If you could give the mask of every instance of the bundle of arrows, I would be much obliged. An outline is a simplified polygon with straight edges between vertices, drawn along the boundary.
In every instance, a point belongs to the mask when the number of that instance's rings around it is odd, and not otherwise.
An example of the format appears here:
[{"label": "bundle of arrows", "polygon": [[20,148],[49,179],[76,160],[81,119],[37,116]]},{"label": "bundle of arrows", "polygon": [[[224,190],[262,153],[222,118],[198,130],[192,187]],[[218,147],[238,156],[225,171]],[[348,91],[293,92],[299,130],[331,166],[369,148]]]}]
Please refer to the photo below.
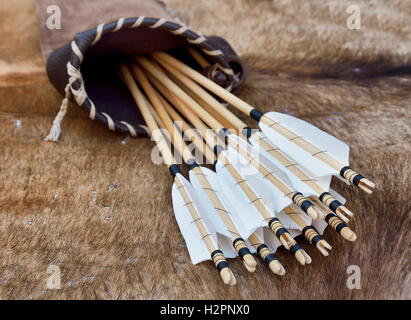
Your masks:
[{"label": "bundle of arrows", "polygon": [[[172,198],[175,217],[186,243],[193,264],[209,260],[213,262],[225,284],[236,285],[236,279],[226,259],[240,257],[247,271],[255,272],[257,264],[254,254],[262,259],[273,273],[284,276],[285,270],[275,254],[278,247],[284,246],[301,265],[311,264],[311,258],[295,239],[300,234],[325,257],[333,247],[321,236],[328,225],[346,240],[355,241],[357,237],[347,224],[353,214],[345,205],[345,199],[330,187],[332,177],[336,176],[370,194],[375,187],[373,183],[349,167],[349,147],[344,143],[306,122],[289,115],[274,112],[264,113],[254,108],[198,71],[169,54],[164,52],[156,52],[149,55],[134,57],[120,65],[118,69],[120,77],[128,89],[145,120],[148,130],[173,178]],[[251,129],[229,108],[234,108],[258,122],[259,129]],[[204,69],[209,67],[208,61],[198,52],[190,47],[189,52],[196,63]],[[184,176],[181,166],[183,162],[188,168],[188,176]]]}]

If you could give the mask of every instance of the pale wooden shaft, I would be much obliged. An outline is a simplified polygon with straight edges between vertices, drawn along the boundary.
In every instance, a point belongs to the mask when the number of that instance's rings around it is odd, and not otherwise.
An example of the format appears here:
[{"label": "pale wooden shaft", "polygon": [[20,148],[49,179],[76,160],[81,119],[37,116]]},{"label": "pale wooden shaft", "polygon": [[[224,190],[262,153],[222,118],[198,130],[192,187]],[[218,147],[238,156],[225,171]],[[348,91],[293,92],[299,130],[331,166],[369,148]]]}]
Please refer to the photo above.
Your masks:
[{"label": "pale wooden shaft", "polygon": [[[327,201],[321,202],[319,199],[311,198],[312,201],[325,212],[330,212],[326,202]],[[335,214],[345,223],[349,223],[349,219],[343,214],[345,211],[341,211],[339,206],[339,208],[335,211]],[[327,199],[327,197],[323,197],[323,201],[325,199]],[[329,197],[332,198],[332,196]]]},{"label": "pale wooden shaft", "polygon": [[[220,113],[215,111],[214,109],[209,106],[208,102],[203,99],[194,92],[175,77],[171,76],[173,79],[186,93],[190,95],[192,99],[196,101],[199,105],[203,106],[207,112],[220,122],[225,128],[230,130],[233,131],[239,131],[229,119],[222,117]],[[221,107],[225,108],[227,107],[223,106]]]},{"label": "pale wooden shaft", "polygon": [[[268,222],[271,221],[274,216],[260,197],[258,197],[247,181],[247,179],[243,178],[234,166],[230,163],[230,159],[222,152],[219,157],[220,160],[234,180],[236,184],[240,187],[244,194],[247,198],[249,202],[257,211],[260,214],[264,221]],[[283,233],[279,239],[279,240],[284,246],[288,251],[294,244],[295,246],[296,242],[289,233]],[[269,225],[269,227],[275,234],[278,229],[285,227],[278,220]]]},{"label": "pale wooden shaft", "polygon": [[[258,249],[260,245],[265,245],[265,244],[261,238],[259,237],[257,233],[254,233],[250,235],[248,239],[253,247],[256,249]],[[268,255],[273,254],[275,254],[267,247],[260,249],[259,253],[260,257],[264,260]]]},{"label": "pale wooden shaft", "polygon": [[[218,96],[231,104],[242,112],[250,116],[254,108],[250,105],[234,95],[227,90],[219,86],[215,83],[195,70],[191,68],[175,58],[163,52],[157,52],[152,54],[153,57],[164,65],[167,64],[178,70]],[[260,121],[264,123],[294,143],[332,168],[339,172],[345,165],[336,159],[325,150],[321,150],[303,138],[297,135],[283,126],[279,123],[274,121],[267,116],[263,115]],[[372,190],[376,185],[366,178],[362,178],[358,185],[360,188],[368,193],[372,193]],[[351,179],[346,179],[352,181],[354,177],[360,175],[352,169]],[[347,173],[343,176],[347,178]]]},{"label": "pale wooden shaft", "polygon": [[191,122],[191,124],[195,127],[211,149],[213,149],[218,143],[215,135],[213,131],[209,129],[199,117],[187,107],[185,103],[182,101],[175,95],[157,80],[150,76],[150,80],[156,87],[173,105],[187,120]]},{"label": "pale wooden shaft", "polygon": [[[201,167],[196,167],[191,170],[196,175],[201,187],[206,193],[208,198],[217,212],[221,218],[227,229],[230,233],[232,237],[232,241],[242,236],[231,216],[231,214],[225,207],[217,193],[213,188],[206,176],[203,172]],[[168,108],[170,113],[174,114],[174,117],[183,121],[181,117],[175,112],[168,103]],[[199,147],[201,151],[207,146],[203,143]],[[163,104],[167,106],[167,103]]]},{"label": "pale wooden shaft", "polygon": [[158,52],[151,54],[155,59],[161,63],[170,65],[177,69],[203,86],[238,109],[242,112],[248,115],[254,108],[239,98],[232,94],[227,90],[221,87],[200,73],[186,65],[180,61],[164,52]]},{"label": "pale wooden shaft", "polygon": [[[216,192],[212,187],[208,180],[202,171],[201,167],[197,167],[192,169],[193,172],[197,177],[203,190],[206,192],[208,198],[211,202],[223,221],[228,230],[232,235],[232,240],[241,237],[240,233],[237,227],[231,217],[229,212],[227,211]],[[147,88],[147,93],[149,96],[157,94],[149,87],[150,85],[146,83],[147,79],[143,79],[142,74],[137,74],[144,88]],[[158,107],[158,111],[161,111],[163,114],[163,111],[167,112],[163,105],[159,96],[157,96],[159,104]],[[170,118],[167,119],[168,115],[167,113],[167,117],[163,115],[163,121],[169,122],[168,126],[170,126],[172,122]],[[201,151],[203,146],[200,146]],[[155,104],[154,100],[152,104]]]},{"label": "pale wooden shaft", "polygon": [[214,131],[204,124],[204,122],[188,109],[183,102],[176,97],[177,105],[177,109],[182,113],[185,118],[189,120],[198,131],[199,133],[203,138],[206,142],[209,147],[209,148],[213,149],[218,143],[218,139]]},{"label": "pale wooden shaft", "polygon": [[302,182],[308,186],[319,195],[326,192],[317,181],[316,179],[310,176],[296,163],[288,158],[278,147],[274,145],[266,139],[262,137],[257,132],[251,136],[251,140],[256,141],[259,146],[266,152],[281,163],[286,168],[294,174]]},{"label": "pale wooden shaft", "polygon": [[206,193],[208,198],[213,205],[214,208],[218,213],[227,229],[230,233],[233,241],[234,240],[242,236],[231,216],[231,214],[225,207],[216,191],[209,182],[206,176],[203,172],[201,167],[195,167],[192,171],[197,177],[202,188]]},{"label": "pale wooden shaft", "polygon": [[262,244],[264,244],[263,240],[255,233],[252,233],[249,237],[248,239],[251,245],[256,249]]},{"label": "pale wooden shaft", "polygon": [[229,137],[228,141],[231,146],[241,155],[256,169],[263,175],[262,176],[283,193],[283,195],[289,197],[291,200],[296,191],[292,189],[272,172],[265,167],[256,157],[251,154],[246,150],[239,144],[237,144],[234,140]]},{"label": "pale wooden shaft", "polygon": [[267,222],[274,217],[261,198],[257,196],[253,189],[248,185],[247,179],[243,178],[237,170],[230,162],[227,156],[223,152],[219,158],[230,174],[235,181],[236,185],[240,186],[244,194],[249,201],[249,203],[253,205],[260,214],[265,221]]},{"label": "pale wooden shaft", "polygon": [[[320,149],[308,141],[303,137],[296,134],[292,131],[286,128],[279,122],[273,120],[265,115],[260,119],[260,121],[283,136],[290,141],[291,141],[307,152],[312,156],[315,157],[333,169],[339,172],[346,166],[343,163],[336,159],[325,150]],[[372,193],[371,189],[375,187],[375,184],[365,178],[361,178],[359,186],[360,188],[368,193]],[[353,169],[349,169],[343,176],[352,183],[353,179],[359,174],[355,171]]]},{"label": "pale wooden shaft", "polygon": [[208,67],[210,67],[210,63],[196,50],[192,47],[187,47],[187,50],[200,66],[204,69]]},{"label": "pale wooden shaft", "polygon": [[293,208],[289,206],[283,210],[294,222],[298,224],[301,229],[301,230],[308,225],[299,215],[297,212],[295,212]]},{"label": "pale wooden shaft", "polygon": [[[263,175],[263,179],[265,179],[269,182],[281,192],[285,196],[292,200],[296,205],[302,208],[305,202],[307,201],[311,203],[307,198],[300,193],[295,190],[291,189],[290,186],[271,171],[262,163],[246,149],[229,136],[228,143],[233,146],[239,154],[243,156],[251,165]],[[314,219],[318,219],[318,213],[314,206],[311,206],[306,209],[306,213]]]},{"label": "pale wooden shaft", "polygon": [[132,69],[136,78],[140,84],[143,88],[151,103],[155,110],[155,112],[161,120],[164,125],[166,130],[168,130],[174,145],[183,157],[186,163],[195,159],[191,152],[187,147],[183,139],[174,125],[172,120],[163,106],[157,94],[145,75],[138,65],[133,64]]},{"label": "pale wooden shaft", "polygon": [[205,109],[196,102],[167,76],[164,71],[154,64],[147,59],[142,57],[138,57],[137,59],[140,64],[159,81],[173,92],[183,100],[190,109],[194,112],[214,129],[219,130],[223,128],[223,125],[216,120],[207,113]]},{"label": "pale wooden shaft", "polygon": [[176,162],[174,158],[170,148],[159,128],[157,124],[155,119],[150,110],[151,107],[148,101],[146,100],[136,84],[127,66],[123,64],[120,67],[121,74],[124,81],[126,85],[129,89],[136,103],[140,110],[147,125],[149,129],[151,134],[156,142],[159,149],[167,166],[171,167],[169,166],[176,164]]},{"label": "pale wooden shaft", "polygon": [[248,126],[247,125],[219,102],[211,95],[195,82],[191,79],[185,75],[169,64],[163,64],[163,67],[167,70],[180,81],[209,105],[214,111],[222,117],[227,119],[233,124],[235,128],[242,129]]},{"label": "pale wooden shaft", "polygon": [[[131,74],[126,66],[122,65],[120,70],[123,80],[131,92],[136,102],[140,109],[152,135],[161,135],[163,143],[159,143],[157,139],[158,146],[164,158],[167,165],[170,166],[176,163],[170,149],[164,140],[164,137],[159,130],[158,126],[153,115],[150,110],[152,107],[138,88]],[[189,211],[203,242],[204,242],[210,255],[219,249],[212,235],[208,230],[201,217],[196,206],[192,200],[182,181],[177,174],[174,179],[178,190],[183,199],[185,205]],[[229,268],[225,268],[220,271],[220,275],[226,284],[235,285],[235,278]],[[217,267],[221,262],[225,262],[224,254],[218,253],[213,256],[213,262]]]},{"label": "pale wooden shaft", "polygon": [[345,165],[338,161],[325,151],[318,148],[306,140],[302,137],[296,134],[290,130],[281,125],[281,123],[277,122],[266,116],[261,117],[261,121],[272,129],[276,131],[287,139],[291,141],[309,153],[313,156],[319,159],[325,163],[329,166],[339,172]]},{"label": "pale wooden shaft", "polygon": [[162,97],[163,96],[158,95],[159,99],[160,99],[161,103],[173,121],[175,123],[179,122],[179,126],[183,132],[193,129],[177,112],[167,101],[167,100]]},{"label": "pale wooden shaft", "polygon": [[180,193],[183,199],[185,205],[189,211],[192,218],[193,223],[196,225],[197,229],[201,235],[202,239],[205,243],[210,254],[215,251],[219,249],[212,235],[207,228],[200,214],[199,213],[197,208],[190,196],[179,176],[177,175],[175,179],[176,186]]},{"label": "pale wooden shaft", "polygon": [[163,105],[175,123],[177,122],[182,124],[182,131],[186,134],[192,130],[194,130],[195,137],[191,140],[194,144],[197,149],[200,150],[209,163],[215,163],[215,155],[211,148],[210,148],[208,144],[204,144],[202,140],[203,136],[199,129],[195,129],[190,126],[163,97],[159,96],[160,99]]}]

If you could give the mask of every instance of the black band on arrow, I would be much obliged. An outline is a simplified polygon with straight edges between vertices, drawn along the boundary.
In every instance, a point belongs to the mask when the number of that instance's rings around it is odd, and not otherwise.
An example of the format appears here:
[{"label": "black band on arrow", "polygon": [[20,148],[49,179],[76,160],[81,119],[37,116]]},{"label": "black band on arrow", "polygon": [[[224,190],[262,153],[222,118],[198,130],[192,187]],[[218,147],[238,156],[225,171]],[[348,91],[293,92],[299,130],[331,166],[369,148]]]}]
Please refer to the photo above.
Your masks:
[{"label": "black band on arrow", "polygon": [[218,271],[220,271],[225,268],[230,268],[229,264],[225,261],[221,261],[216,267],[217,267]]},{"label": "black band on arrow", "polygon": [[303,196],[303,194],[299,192],[298,192],[294,194],[292,198],[293,203],[294,201],[294,199],[298,196],[300,195]]},{"label": "black band on arrow", "polygon": [[214,152],[217,157],[219,156],[219,155],[224,149],[223,147],[219,145],[215,145],[213,149]]},{"label": "black band on arrow", "polygon": [[335,230],[340,234],[342,229],[348,226],[343,222],[342,222],[338,224]]},{"label": "black band on arrow", "polygon": [[213,149],[214,154],[217,156],[218,156],[219,152],[219,146],[217,145],[215,145]]},{"label": "black band on arrow", "polygon": [[194,162],[190,164],[189,165],[189,170],[191,170],[200,166],[195,162]]},{"label": "black band on arrow", "polygon": [[244,135],[246,136],[247,140],[248,141],[252,134],[252,129],[250,127],[246,127],[242,129]]},{"label": "black band on arrow", "polygon": [[263,244],[262,244],[258,246],[256,250],[259,255],[260,255],[261,250],[266,249],[268,249],[267,245]]},{"label": "black band on arrow", "polygon": [[299,244],[296,244],[290,247],[290,253],[291,251],[294,255],[298,250],[302,249]]},{"label": "black band on arrow", "polygon": [[288,233],[287,229],[283,228],[281,228],[277,230],[276,233],[277,238],[280,238],[282,234],[283,235],[284,233]]},{"label": "black band on arrow", "polygon": [[331,202],[329,206],[329,207],[332,211],[336,212],[336,211],[338,207],[342,206],[342,202],[341,204],[338,200],[335,200]]},{"label": "black band on arrow", "polygon": [[244,239],[243,240],[240,236],[239,238],[236,238],[233,242],[233,246],[235,246],[237,242],[241,241],[244,242],[245,242]]},{"label": "black band on arrow", "polygon": [[319,241],[323,240],[323,238],[319,235],[315,235],[317,236],[313,237],[312,242],[311,240],[312,245],[316,246]]},{"label": "black band on arrow", "polygon": [[327,192],[323,192],[319,197],[319,199],[322,203],[323,202],[323,198],[328,195],[329,195],[331,194]]},{"label": "black band on arrow", "polygon": [[326,215],[325,220],[328,224],[330,222],[328,221],[332,218],[337,217],[338,218],[335,214],[331,213],[330,213]]},{"label": "black band on arrow", "polygon": [[307,213],[308,209],[312,206],[314,205],[308,200],[304,200],[301,205],[300,207],[303,211]]},{"label": "black band on arrow", "polygon": [[341,176],[345,178],[344,175],[346,171],[351,170],[351,168],[347,166],[343,167],[340,171],[340,176]]},{"label": "black band on arrow", "polygon": [[222,254],[224,253],[220,250],[216,250],[211,253],[211,258],[213,259],[216,254]]},{"label": "black band on arrow", "polygon": [[250,113],[250,117],[258,122],[259,122],[264,114],[260,111],[256,109],[253,109]]},{"label": "black band on arrow", "polygon": [[357,186],[358,186],[358,185],[360,181],[360,180],[364,178],[364,176],[358,174],[358,175],[355,176],[353,180],[353,184]]},{"label": "black band on arrow", "polygon": [[228,131],[228,129],[226,128],[222,128],[218,134],[222,134],[226,135]]},{"label": "black band on arrow", "polygon": [[271,253],[267,255],[264,259],[264,260],[267,264],[271,264],[269,263],[275,260],[278,260],[278,258],[273,254]]},{"label": "black band on arrow", "polygon": [[174,164],[169,167],[170,174],[174,177],[178,174],[182,174],[181,173],[180,167],[176,164]]},{"label": "black band on arrow", "polygon": [[226,145],[228,144],[228,138],[229,130],[225,128],[222,128],[218,134],[218,137],[222,139],[223,138],[225,139],[223,139]]},{"label": "black band on arrow", "polygon": [[271,225],[275,222],[279,222],[279,219],[277,218],[273,218],[269,220],[271,221],[268,222],[268,224],[271,229]]},{"label": "black band on arrow", "polygon": [[305,234],[305,232],[311,229],[315,231],[316,231],[314,227],[312,226],[307,226],[302,229],[302,233]]},{"label": "black band on arrow", "polygon": [[238,255],[239,255],[242,260],[244,256],[248,254],[251,254],[250,250],[247,248],[243,248],[238,251]]}]

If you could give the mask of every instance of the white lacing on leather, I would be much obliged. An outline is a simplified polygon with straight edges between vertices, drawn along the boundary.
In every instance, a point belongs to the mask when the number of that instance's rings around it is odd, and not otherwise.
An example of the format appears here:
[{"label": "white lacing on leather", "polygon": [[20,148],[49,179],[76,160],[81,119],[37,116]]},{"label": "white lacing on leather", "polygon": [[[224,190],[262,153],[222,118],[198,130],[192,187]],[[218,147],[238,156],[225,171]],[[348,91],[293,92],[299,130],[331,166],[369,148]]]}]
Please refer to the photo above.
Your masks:
[{"label": "white lacing on leather", "polygon": [[[65,96],[48,135],[45,139],[47,141],[58,141],[61,133],[61,124],[67,112],[70,98],[73,96],[79,106],[82,106],[87,99],[90,104],[90,111],[89,116],[93,121],[95,119],[97,111],[93,102],[88,97],[80,70],[76,68],[69,62],[67,64],[67,73],[69,77],[68,82],[65,88]],[[71,43],[71,49],[79,59],[81,64],[84,58],[83,54],[74,40]],[[96,36],[91,46],[100,41],[103,35],[105,23],[102,23],[96,29]],[[180,35],[190,29],[182,23],[179,28],[170,32],[175,35]],[[115,125],[113,120],[106,112],[101,114],[106,117],[109,129],[115,131]],[[112,32],[116,32],[120,30],[124,27],[125,18],[120,18]],[[212,56],[224,55],[221,50],[210,50],[202,49],[206,54]],[[195,40],[188,39],[188,42],[195,44],[201,44],[207,40],[204,36],[200,35]],[[129,26],[129,28],[138,28],[144,21],[146,17],[142,16],[137,18],[137,19],[133,25]],[[160,18],[157,22],[149,27],[153,29],[158,28],[165,24],[168,20]],[[129,123],[122,121],[121,123],[128,128],[129,131],[132,136],[137,136],[137,132]],[[222,67],[220,64],[215,65],[226,74],[233,75],[233,71],[230,69]],[[73,89],[73,83],[77,81],[78,79],[81,86],[77,89]],[[150,135],[149,129],[143,125],[139,125],[139,127],[146,131]],[[226,89],[231,90],[232,84]]]},{"label": "white lacing on leather", "polygon": [[215,66],[226,74],[230,75],[234,75],[234,71],[233,70],[229,68],[224,68],[223,65],[222,67],[220,63],[217,63]]},{"label": "white lacing on leather", "polygon": [[213,56],[224,55],[222,51],[220,50],[210,50],[212,51],[204,49],[203,48],[203,52],[204,52],[208,55]]},{"label": "white lacing on leather", "polygon": [[96,108],[92,100],[89,99],[90,105],[91,105],[90,110],[90,111],[89,115],[90,119],[95,120],[96,112]]},{"label": "white lacing on leather", "polygon": [[[51,129],[48,135],[45,139],[45,141],[49,141],[58,142],[61,132],[61,124],[65,117],[67,113],[70,98],[74,95],[76,102],[81,106],[87,98],[87,94],[85,90],[84,83],[80,71],[73,66],[69,61],[67,64],[67,72],[69,76],[69,81],[65,88],[65,96],[63,100],[58,113],[55,118]],[[72,84],[77,81],[78,79],[82,84],[79,89],[73,89]],[[73,46],[73,43],[71,48],[76,47],[78,49],[77,45]],[[76,53],[78,56],[82,55],[80,51],[80,55]]]},{"label": "white lacing on leather", "polygon": [[149,28],[154,29],[158,28],[167,22],[167,20],[163,18],[159,20],[153,25],[149,26]]},{"label": "white lacing on leather", "polygon": [[91,45],[92,46],[100,40],[102,36],[104,27],[105,23],[101,24],[97,27],[96,32],[96,36],[94,40]]},{"label": "white lacing on leather", "polygon": [[71,47],[73,52],[77,55],[80,61],[80,63],[82,62],[84,58],[83,54],[78,47],[76,42],[73,40],[71,43]]},{"label": "white lacing on leather", "polygon": [[62,102],[60,109],[53,122],[53,124],[48,135],[45,139],[45,141],[49,141],[56,142],[58,141],[61,133],[61,123],[63,120],[66,114],[68,109],[68,104],[71,96],[70,86],[69,82],[66,86],[65,90],[66,94],[65,97]]},{"label": "white lacing on leather", "polygon": [[108,126],[111,131],[115,131],[115,127],[113,119],[107,114],[103,112],[102,111],[102,115],[106,117],[108,124]]},{"label": "white lacing on leather", "polygon": [[136,137],[137,137],[137,133],[135,129],[134,129],[132,125],[124,121],[121,121],[120,123],[127,127],[129,131],[131,136]]},{"label": "white lacing on leather", "polygon": [[112,32],[116,32],[120,30],[123,26],[125,20],[124,16],[123,18],[120,18],[117,23],[115,30],[114,28]]},{"label": "white lacing on leather", "polygon": [[151,133],[148,127],[144,125],[140,125],[137,127],[139,127],[144,130],[147,134],[149,136],[151,136]]},{"label": "white lacing on leather", "polygon": [[140,26],[144,20],[145,18],[145,16],[141,16],[137,18],[136,22],[132,25],[131,24],[130,28],[136,28]]},{"label": "white lacing on leather", "polygon": [[176,35],[180,35],[187,31],[188,29],[188,27],[184,26],[182,26],[178,29],[170,32]]},{"label": "white lacing on leather", "polygon": [[207,39],[202,35],[200,36],[196,39],[194,40],[188,39],[187,41],[193,44],[199,44],[205,42]]}]

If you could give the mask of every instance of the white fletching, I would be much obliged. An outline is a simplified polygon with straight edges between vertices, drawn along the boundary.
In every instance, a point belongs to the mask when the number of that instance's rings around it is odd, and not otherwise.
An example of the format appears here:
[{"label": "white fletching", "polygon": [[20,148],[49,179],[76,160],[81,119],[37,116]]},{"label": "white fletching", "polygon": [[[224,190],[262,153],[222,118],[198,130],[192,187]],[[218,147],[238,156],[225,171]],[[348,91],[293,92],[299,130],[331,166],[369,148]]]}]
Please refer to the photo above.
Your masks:
[{"label": "white fletching", "polygon": [[[226,254],[226,258],[238,256],[232,246],[231,239],[231,235],[221,217],[219,212],[215,208],[207,195],[206,191],[202,187],[197,175],[191,169],[190,174],[190,181],[197,195],[202,207],[206,210],[209,219],[218,234],[219,243],[221,247],[230,247],[224,251]],[[229,213],[234,225],[236,226],[240,237],[247,239],[247,233],[243,225],[236,215],[232,214],[236,209],[224,196],[218,181],[216,173],[205,167],[200,167],[202,173],[207,179],[210,185],[216,192],[219,199],[225,208]],[[223,245],[221,244],[226,243],[228,237],[228,245]],[[223,240],[223,235],[226,239]]]},{"label": "white fletching", "polygon": [[[196,264],[211,259],[210,253],[205,244],[200,233],[197,228],[182,196],[175,182],[172,187],[172,198],[174,213],[181,232],[184,238],[193,264]],[[217,242],[216,233],[214,229],[207,219],[205,214],[190,183],[181,175],[177,173],[177,178],[182,182],[189,195],[191,201],[193,201],[197,210],[209,232],[214,238],[216,244]]]},{"label": "white fletching", "polygon": [[269,208],[275,212],[279,212],[292,203],[292,200],[284,195],[279,189],[267,181],[260,172],[245,160],[238,152],[240,149],[245,150],[258,159],[261,165],[265,167],[270,172],[271,172],[283,182],[292,188],[292,184],[285,173],[262,155],[252,146],[238,136],[230,135],[230,138],[237,143],[236,149],[229,145],[228,150],[230,158],[233,159],[233,165],[238,168],[239,171],[242,172],[256,192],[258,196],[262,198]]},{"label": "white fletching", "polygon": [[[249,202],[242,189],[236,182],[220,160],[218,160],[216,164],[216,169],[219,186],[223,196],[226,200],[228,202],[235,205],[234,215],[238,217],[238,221],[240,221],[244,227],[243,231],[244,233],[244,237],[247,238],[255,231],[262,227],[267,226],[267,224],[256,209]],[[226,151],[221,152],[228,157],[230,156]]]},{"label": "white fletching", "polygon": [[330,194],[337,200],[341,203],[344,204],[346,203],[346,199],[340,194],[336,191],[334,189],[330,188],[329,191]]},{"label": "white fletching", "polygon": [[325,220],[321,219],[318,219],[314,221],[313,220],[312,224],[314,228],[318,231],[318,233],[322,235],[327,227],[328,225]]},{"label": "white fletching", "polygon": [[[277,122],[297,135],[302,137],[309,142],[321,150],[326,150],[332,156],[343,164],[349,166],[349,146],[341,141],[316,127],[298,118],[284,114],[275,112],[265,113],[265,116]],[[260,122],[259,126],[269,140],[277,146],[286,154],[292,158],[297,159],[301,165],[312,172],[315,172],[317,176],[321,177],[329,175],[338,175],[339,173],[300,147],[292,141],[289,140],[262,122]]]},{"label": "white fletching", "polygon": [[[208,214],[213,225],[216,231],[222,235],[229,237],[231,236],[220,216],[209,199],[205,191],[202,187],[197,175],[190,169],[190,179],[192,186],[196,192],[203,208],[205,209]],[[214,185],[213,180],[214,179],[212,171],[206,168],[201,168],[202,175],[205,175],[208,181],[213,188],[218,193]],[[221,196],[219,201],[223,201]]]},{"label": "white fletching", "polygon": [[[250,142],[260,153],[262,161],[271,163],[277,167],[286,174],[295,189],[307,196],[314,195],[320,196],[305,183],[300,180],[296,175],[282,164],[282,163],[272,156],[261,147],[257,144],[259,143],[251,137]],[[290,160],[298,164],[310,177],[314,178],[323,189],[328,191],[330,186],[332,176],[328,175],[320,177],[316,174],[307,169],[303,167],[299,160],[294,159],[289,156],[287,156]],[[262,138],[267,139],[263,132],[259,132],[255,134]],[[269,141],[274,147],[279,147],[273,143]]]},{"label": "white fletching", "polygon": [[266,245],[270,247],[271,250],[275,253],[279,247],[283,246],[282,245],[281,243],[269,228],[264,228],[263,231],[263,241]]}]

